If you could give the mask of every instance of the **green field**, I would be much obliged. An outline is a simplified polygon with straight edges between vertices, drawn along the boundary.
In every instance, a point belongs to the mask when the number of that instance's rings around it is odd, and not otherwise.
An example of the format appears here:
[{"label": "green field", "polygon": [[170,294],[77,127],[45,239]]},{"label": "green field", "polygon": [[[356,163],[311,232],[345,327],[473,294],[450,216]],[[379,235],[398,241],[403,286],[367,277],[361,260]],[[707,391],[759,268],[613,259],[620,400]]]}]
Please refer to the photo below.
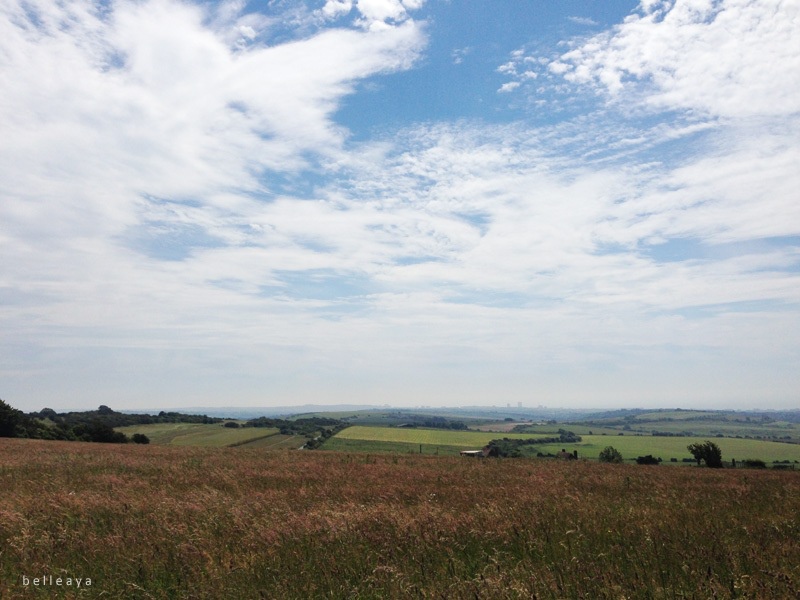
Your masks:
[{"label": "green field", "polygon": [[585,435],[581,443],[563,445],[559,444],[543,445],[540,450],[545,453],[558,451],[563,447],[569,451],[577,449],[581,457],[596,459],[605,446],[612,446],[619,450],[626,459],[635,459],[636,457],[650,454],[667,461],[671,458],[683,459],[692,457],[686,447],[690,444],[710,439],[721,448],[724,461],[729,461],[733,458],[740,460],[754,458],[768,462],[785,460],[800,461],[800,445],[759,440],[728,438],[640,436],[632,435],[618,436]]},{"label": "green field", "polygon": [[[247,427],[248,428],[229,428],[219,424],[179,423],[159,423],[155,424],[121,427],[115,429],[130,437],[137,433],[145,434],[153,444],[180,446],[222,447],[240,445],[274,435],[278,433],[277,429]],[[303,444],[297,443],[298,447]]]},{"label": "green field", "polygon": [[610,432],[607,430],[649,434],[654,431],[665,433],[679,433],[691,437],[714,436],[800,441],[800,423],[776,419],[769,414],[738,413],[734,411],[657,410],[630,415],[619,415],[562,424],[564,428],[580,433],[582,427],[587,427],[595,433]]},{"label": "green field", "polygon": [[776,422],[765,424],[751,423],[732,421],[708,421],[700,420],[692,421],[688,420],[632,422],[626,431],[619,427],[612,429],[574,424],[560,425],[565,428],[580,433],[584,429],[591,430],[595,433],[618,433],[619,431],[650,434],[654,431],[670,433],[691,433],[697,436],[712,436],[721,435],[729,437],[775,438],[800,439],[800,427],[796,424],[781,422]]},{"label": "green field", "polygon": [[[387,444],[385,451],[414,452],[422,443],[423,453],[433,454],[438,446],[440,454],[454,454],[461,449],[479,449],[493,439],[504,437],[512,439],[528,439],[537,435],[546,436],[547,432],[536,434],[500,434],[488,432],[476,432],[353,426],[342,431],[325,445],[326,449],[349,449],[355,451],[382,451],[381,444]],[[577,450],[580,457],[596,459],[604,447],[611,445],[618,449],[627,460],[650,454],[664,460],[692,458],[686,447],[691,443],[704,441],[708,438],[673,437],[624,435],[582,435],[582,442],[575,444],[545,444],[535,447],[537,451],[544,453],[555,453],[563,449],[570,451]],[[728,438],[712,438],[721,449],[725,460],[761,459],[767,462],[788,460],[800,462],[800,445],[759,440]],[[341,444],[348,440],[349,445]]]}]

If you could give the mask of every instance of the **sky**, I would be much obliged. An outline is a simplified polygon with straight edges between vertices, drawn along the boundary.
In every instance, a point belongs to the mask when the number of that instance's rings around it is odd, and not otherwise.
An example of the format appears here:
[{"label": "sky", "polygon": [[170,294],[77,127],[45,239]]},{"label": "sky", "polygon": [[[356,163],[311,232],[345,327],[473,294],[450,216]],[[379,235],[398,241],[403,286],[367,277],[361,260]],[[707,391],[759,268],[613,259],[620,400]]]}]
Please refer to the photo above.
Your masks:
[{"label": "sky", "polygon": [[542,405],[556,407],[800,408],[800,0],[221,0],[0,0],[0,398],[19,409],[291,406],[347,403],[404,406]]}]

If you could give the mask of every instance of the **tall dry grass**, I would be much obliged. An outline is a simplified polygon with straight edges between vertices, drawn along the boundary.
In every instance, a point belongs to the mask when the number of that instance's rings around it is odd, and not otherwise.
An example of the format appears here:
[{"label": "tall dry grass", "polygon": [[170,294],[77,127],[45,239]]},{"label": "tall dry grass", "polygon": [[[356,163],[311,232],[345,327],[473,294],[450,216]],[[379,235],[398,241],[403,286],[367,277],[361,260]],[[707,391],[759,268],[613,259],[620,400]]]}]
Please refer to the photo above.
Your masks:
[{"label": "tall dry grass", "polygon": [[[0,597],[211,598],[793,598],[800,594],[800,473],[630,466],[527,460],[482,460],[440,457],[188,448],[121,446],[0,439]],[[35,577],[46,574],[92,578],[92,588],[81,593],[66,588],[22,586],[22,576]]]}]

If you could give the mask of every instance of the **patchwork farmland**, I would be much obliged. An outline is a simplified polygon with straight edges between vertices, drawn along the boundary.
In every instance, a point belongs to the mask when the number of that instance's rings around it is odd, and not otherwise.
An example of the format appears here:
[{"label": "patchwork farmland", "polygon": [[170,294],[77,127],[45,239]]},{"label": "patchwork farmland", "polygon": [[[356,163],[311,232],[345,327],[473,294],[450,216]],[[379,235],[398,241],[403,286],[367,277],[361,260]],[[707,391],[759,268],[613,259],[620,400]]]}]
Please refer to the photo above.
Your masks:
[{"label": "patchwork farmland", "polygon": [[[324,449],[372,452],[418,452],[421,444],[423,454],[456,455],[460,450],[481,448],[492,440],[500,438],[519,439],[541,438],[558,434],[554,426],[544,427],[537,433],[502,433],[479,431],[453,431],[392,427],[351,426],[340,432],[325,444]],[[670,437],[643,435],[581,435],[582,440],[577,443],[554,443],[535,445],[536,451],[555,454],[563,448],[570,452],[577,450],[579,457],[597,459],[601,451],[609,445],[614,446],[627,459],[634,459],[639,456],[650,455],[660,457],[668,464],[674,457],[679,463],[692,457],[687,448],[688,444],[705,441],[705,437]],[[787,461],[793,464],[800,459],[800,445],[753,439],[723,438],[713,438],[722,450],[725,460],[759,459],[769,463]]]}]

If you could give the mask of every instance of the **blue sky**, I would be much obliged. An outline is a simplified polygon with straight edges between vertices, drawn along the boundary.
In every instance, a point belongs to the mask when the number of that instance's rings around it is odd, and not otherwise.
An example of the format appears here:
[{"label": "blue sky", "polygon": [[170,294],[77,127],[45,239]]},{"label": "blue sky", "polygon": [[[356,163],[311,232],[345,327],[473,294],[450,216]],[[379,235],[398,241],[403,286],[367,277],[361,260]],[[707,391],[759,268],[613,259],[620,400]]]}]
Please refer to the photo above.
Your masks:
[{"label": "blue sky", "polygon": [[18,408],[245,406],[359,403],[405,406],[512,405],[581,407],[792,408],[800,404],[800,7],[793,1],[701,0],[622,2],[503,0],[279,0],[252,2],[1,0],[0,30],[0,397]]}]

